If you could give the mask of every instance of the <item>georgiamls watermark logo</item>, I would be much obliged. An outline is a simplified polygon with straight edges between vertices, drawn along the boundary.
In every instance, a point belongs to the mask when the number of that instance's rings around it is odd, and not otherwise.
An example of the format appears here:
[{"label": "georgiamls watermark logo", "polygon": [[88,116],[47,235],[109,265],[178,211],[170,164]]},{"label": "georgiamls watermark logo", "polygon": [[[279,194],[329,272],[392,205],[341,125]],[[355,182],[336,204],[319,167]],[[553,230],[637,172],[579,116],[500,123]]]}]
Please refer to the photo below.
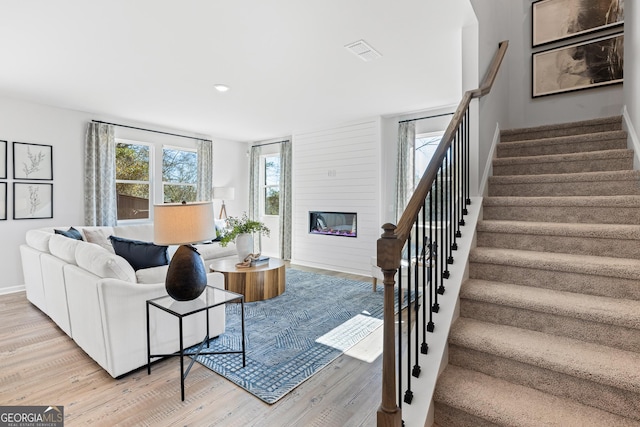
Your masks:
[{"label": "georgiamls watermark logo", "polygon": [[0,427],[64,427],[64,406],[0,406]]}]

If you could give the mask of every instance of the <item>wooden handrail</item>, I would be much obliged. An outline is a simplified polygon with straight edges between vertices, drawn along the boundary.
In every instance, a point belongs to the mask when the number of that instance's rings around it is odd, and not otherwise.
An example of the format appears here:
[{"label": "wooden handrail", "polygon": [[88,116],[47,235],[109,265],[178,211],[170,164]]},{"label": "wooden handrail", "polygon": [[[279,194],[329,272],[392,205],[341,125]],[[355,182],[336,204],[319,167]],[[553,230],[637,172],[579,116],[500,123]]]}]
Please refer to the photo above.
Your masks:
[{"label": "wooden handrail", "polygon": [[502,41],[479,88],[465,92],[426,170],[408,203],[397,225],[387,223],[382,226],[384,231],[381,237],[377,242],[377,264],[384,276],[384,302],[382,396],[382,401],[377,413],[377,427],[400,427],[402,423],[402,410],[397,406],[396,397],[396,362],[394,322],[395,318],[394,297],[395,276],[401,265],[401,255],[402,249],[409,237],[417,217],[422,208],[435,180],[439,170],[466,115],[472,99],[482,97],[490,92],[505,54],[508,47],[508,41]]},{"label": "wooden handrail", "polygon": [[480,87],[474,90],[466,91],[451,120],[425,172],[398,222],[395,233],[398,238],[404,244],[410,234],[414,219],[418,214],[438,172],[438,167],[442,162],[449,148],[457,130],[472,99],[481,97],[489,93],[492,87],[501,63],[508,47],[508,41],[503,41],[499,44],[499,48],[494,57],[491,65]]}]

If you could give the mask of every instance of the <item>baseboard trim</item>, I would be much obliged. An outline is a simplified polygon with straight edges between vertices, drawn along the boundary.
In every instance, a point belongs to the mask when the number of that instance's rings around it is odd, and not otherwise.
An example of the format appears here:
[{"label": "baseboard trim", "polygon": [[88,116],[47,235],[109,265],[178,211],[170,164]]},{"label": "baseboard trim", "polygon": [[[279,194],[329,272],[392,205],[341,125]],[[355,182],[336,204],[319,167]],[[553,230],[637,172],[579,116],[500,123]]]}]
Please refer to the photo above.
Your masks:
[{"label": "baseboard trim", "polygon": [[640,140],[636,131],[634,127],[630,116],[625,105],[622,110],[623,122],[623,126],[627,132],[629,137],[629,148],[632,148],[634,151],[634,169],[640,170]]},{"label": "baseboard trim", "polygon": [[25,287],[24,285],[20,285],[18,286],[8,287],[4,288],[0,288],[0,295],[12,294],[13,293],[21,292],[25,291]]}]

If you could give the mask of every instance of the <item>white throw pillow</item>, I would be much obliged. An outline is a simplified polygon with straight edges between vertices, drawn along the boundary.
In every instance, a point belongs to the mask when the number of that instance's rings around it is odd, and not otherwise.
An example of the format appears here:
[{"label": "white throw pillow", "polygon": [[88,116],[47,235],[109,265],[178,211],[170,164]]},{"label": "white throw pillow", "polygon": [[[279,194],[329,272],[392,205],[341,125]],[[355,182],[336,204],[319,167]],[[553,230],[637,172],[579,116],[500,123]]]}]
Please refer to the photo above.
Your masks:
[{"label": "white throw pillow", "polygon": [[169,266],[165,265],[163,266],[159,266],[142,269],[140,269],[135,272],[137,281],[140,284],[151,284],[164,283],[166,278],[167,271]]},{"label": "white throw pillow", "polygon": [[96,244],[102,247],[111,253],[115,253],[113,247],[108,239],[108,237],[102,229],[97,228],[93,229],[85,228],[83,232],[86,241],[92,243]]}]

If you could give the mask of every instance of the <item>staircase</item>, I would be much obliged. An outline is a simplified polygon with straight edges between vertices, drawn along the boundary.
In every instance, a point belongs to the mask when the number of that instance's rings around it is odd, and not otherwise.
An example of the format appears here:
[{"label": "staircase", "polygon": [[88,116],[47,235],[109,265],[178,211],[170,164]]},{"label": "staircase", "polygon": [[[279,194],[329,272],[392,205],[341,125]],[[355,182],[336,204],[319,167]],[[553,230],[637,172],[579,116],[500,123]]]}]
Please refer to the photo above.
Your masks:
[{"label": "staircase", "polygon": [[627,149],[627,135],[621,128],[621,116],[574,123],[503,131],[489,184],[489,196],[484,198],[482,219],[477,226],[477,247],[472,250],[469,259],[469,278],[462,286],[460,297],[460,316],[453,326],[449,338],[449,364],[439,377],[434,396],[435,426],[640,426],[640,171],[633,171],[633,152]]}]

